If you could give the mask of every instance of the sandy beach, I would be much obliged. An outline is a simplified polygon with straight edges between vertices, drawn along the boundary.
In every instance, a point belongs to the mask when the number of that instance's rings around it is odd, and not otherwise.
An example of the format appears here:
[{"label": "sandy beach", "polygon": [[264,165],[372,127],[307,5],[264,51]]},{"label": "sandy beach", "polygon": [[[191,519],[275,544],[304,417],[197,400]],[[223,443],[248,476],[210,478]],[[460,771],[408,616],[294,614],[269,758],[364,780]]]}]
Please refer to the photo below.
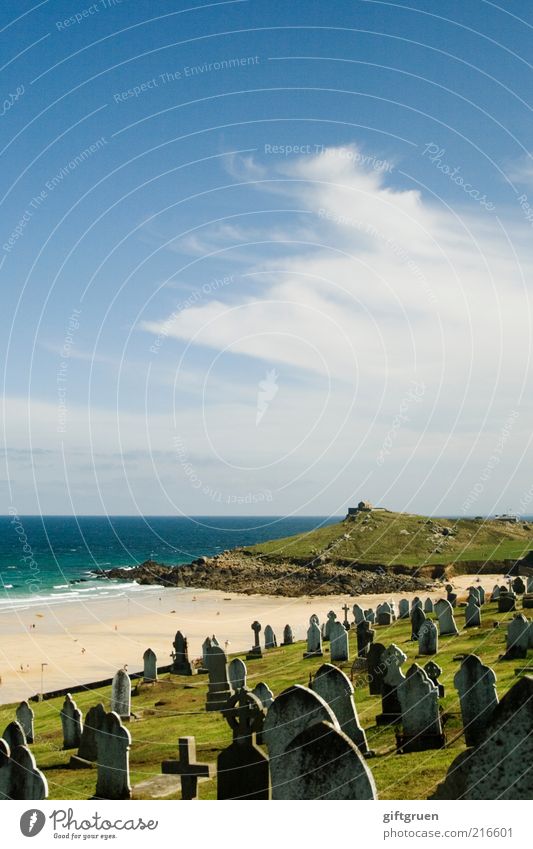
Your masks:
[{"label": "sandy beach", "polygon": [[[136,588],[122,596],[37,606],[27,610],[8,609],[0,612],[0,703],[5,704],[32,696],[41,690],[41,665],[46,664],[43,671],[44,691],[70,687],[112,677],[116,670],[126,664],[130,672],[142,671],[142,655],[149,646],[155,651],[160,667],[169,664],[173,638],[178,629],[188,638],[190,659],[201,656],[201,645],[207,635],[215,634],[221,646],[227,646],[227,652],[243,652],[252,646],[251,624],[256,618],[265,626],[270,623],[281,642],[284,624],[290,623],[296,640],[304,639],[310,615],[316,612],[322,622],[330,609],[335,610],[339,618],[343,619],[342,606],[348,602],[350,609],[355,602],[364,607],[375,607],[380,601],[413,597],[415,593],[393,593],[389,595],[363,595],[353,599],[342,596],[287,598],[234,594],[211,590]],[[478,579],[473,574],[454,577],[453,584],[460,597]],[[502,575],[483,575],[481,583],[490,592],[494,584],[502,582]],[[437,589],[420,595],[435,600],[445,596],[444,590]]]}]

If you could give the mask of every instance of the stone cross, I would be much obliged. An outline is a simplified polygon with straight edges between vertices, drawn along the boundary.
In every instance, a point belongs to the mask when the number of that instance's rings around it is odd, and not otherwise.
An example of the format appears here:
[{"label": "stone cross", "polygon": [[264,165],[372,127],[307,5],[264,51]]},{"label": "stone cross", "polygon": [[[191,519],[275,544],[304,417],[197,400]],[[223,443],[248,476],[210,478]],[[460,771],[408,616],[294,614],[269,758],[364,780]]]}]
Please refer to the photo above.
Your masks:
[{"label": "stone cross", "polygon": [[330,629],[330,657],[332,661],[342,662],[349,660],[349,648],[348,635],[342,623],[337,621],[334,621]]},{"label": "stone cross", "polygon": [[232,690],[236,692],[241,689],[246,688],[247,669],[245,663],[239,658],[235,658],[229,663],[228,670],[228,674],[229,680]]},{"label": "stone cross", "polygon": [[112,681],[111,706],[111,711],[117,713],[120,718],[129,719],[131,712],[131,682],[127,672],[123,669],[119,669],[116,673]]},{"label": "stone cross", "polygon": [[155,682],[158,680],[157,665],[157,659],[156,655],[152,649],[148,648],[143,655],[143,678],[144,682]]},{"label": "stone cross", "polygon": [[65,698],[60,715],[62,724],[63,738],[63,749],[67,750],[73,748],[79,747],[83,728],[82,713],[78,708],[70,693],[68,693]]},{"label": "stone cross", "polygon": [[453,616],[452,606],[448,600],[440,599],[435,603],[434,608],[438,618],[440,636],[449,635],[456,635],[459,633]]},{"label": "stone cross", "polygon": [[239,690],[229,701],[224,715],[233,733],[233,743],[221,752],[217,760],[217,800],[231,799],[262,800],[270,799],[270,783],[268,759],[256,744],[256,734],[262,731],[265,715],[263,706],[259,698],[249,691]]},{"label": "stone cross", "polygon": [[357,747],[363,755],[369,754],[369,750],[365,733],[359,721],[353,696],[354,692],[354,687],[344,672],[331,664],[326,663],[319,668],[310,687],[313,691],[323,698],[335,715],[341,729]]},{"label": "stone cross", "polygon": [[350,629],[350,624],[348,619],[349,605],[345,604],[342,609],[344,613],[344,618],[343,625],[345,628],[345,630],[349,631]]},{"label": "stone cross", "polygon": [[34,712],[30,707],[27,701],[23,700],[16,709],[16,718],[23,730],[28,743],[34,743]]},{"label": "stone cross", "polygon": [[198,781],[205,780],[213,777],[215,769],[213,764],[196,762],[196,744],[194,735],[187,737],[180,737],[178,742],[179,760],[169,760],[163,761],[161,766],[163,774],[179,775],[181,782],[181,794],[182,800],[191,800],[198,799]]},{"label": "stone cross", "polygon": [[262,658],[262,653],[260,644],[259,635],[262,629],[261,625],[258,621],[254,621],[251,626],[251,628],[254,634],[254,644],[250,651],[246,654],[246,659],[250,660],[258,658]]},{"label": "stone cross", "polygon": [[96,732],[97,758],[97,774],[96,797],[103,799],[131,799],[131,788],[129,778],[129,752],[131,744],[131,736],[128,730],[124,727],[118,714],[114,712],[106,713],[102,725]]},{"label": "stone cross", "polygon": [[460,669],[454,677],[454,685],[459,694],[465,739],[468,746],[476,745],[481,739],[486,726],[490,720],[498,703],[498,698],[496,690],[496,675],[491,668],[483,664],[477,655],[470,654],[466,656],[462,662]]},{"label": "stone cross", "polygon": [[424,665],[424,669],[426,673],[432,682],[437,686],[439,694],[439,698],[443,698],[445,694],[445,689],[444,685],[439,683],[438,678],[442,673],[442,669],[435,661],[431,660]]}]

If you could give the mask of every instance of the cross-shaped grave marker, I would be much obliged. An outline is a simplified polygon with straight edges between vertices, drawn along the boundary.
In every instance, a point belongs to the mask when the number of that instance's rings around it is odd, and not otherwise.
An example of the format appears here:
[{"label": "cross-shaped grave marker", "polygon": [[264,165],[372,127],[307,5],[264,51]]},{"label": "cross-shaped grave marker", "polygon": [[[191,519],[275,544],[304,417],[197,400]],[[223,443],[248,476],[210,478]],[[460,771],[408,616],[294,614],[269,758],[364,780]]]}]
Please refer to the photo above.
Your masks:
[{"label": "cross-shaped grave marker", "polygon": [[343,624],[347,632],[348,631],[350,630],[350,624],[348,619],[349,605],[345,604],[342,609],[344,611],[345,615]]},{"label": "cross-shaped grave marker", "polygon": [[196,762],[196,751],[195,736],[180,737],[178,742],[179,750],[179,760],[168,760],[162,762],[162,774],[170,774],[179,775],[181,779],[182,800],[190,800],[198,798],[198,781],[207,779],[213,777],[215,773],[215,768],[213,764],[202,764]]}]

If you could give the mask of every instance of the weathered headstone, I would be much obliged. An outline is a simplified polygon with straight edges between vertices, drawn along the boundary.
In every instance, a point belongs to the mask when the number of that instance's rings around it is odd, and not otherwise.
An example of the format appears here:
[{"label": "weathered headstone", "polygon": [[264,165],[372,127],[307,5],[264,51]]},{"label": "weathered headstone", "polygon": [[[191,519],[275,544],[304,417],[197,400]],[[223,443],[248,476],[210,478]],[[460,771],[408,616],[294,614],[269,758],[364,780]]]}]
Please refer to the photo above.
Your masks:
[{"label": "weathered headstone", "polygon": [[445,686],[438,681],[439,677],[442,673],[442,668],[434,661],[429,661],[424,665],[424,669],[430,680],[434,683],[438,690],[439,698],[443,698],[445,694]]},{"label": "weathered headstone", "polygon": [[432,799],[491,800],[531,800],[533,796],[533,770],[529,767],[533,761],[533,678],[527,676],[517,681],[494,709],[480,733],[476,747],[461,753],[450,766],[445,781],[438,787]]},{"label": "weathered headstone", "polygon": [[206,706],[206,711],[223,711],[232,693],[228,679],[227,659],[226,655],[220,646],[213,646],[207,656],[207,664],[209,679]]},{"label": "weathered headstone", "polygon": [[202,763],[196,763],[196,744],[194,736],[178,738],[179,760],[167,760],[162,762],[161,766],[163,775],[179,775],[181,782],[181,794],[182,800],[194,800],[198,798],[198,782],[213,777],[215,772],[214,764]]},{"label": "weathered headstone", "polygon": [[388,602],[384,602],[378,606],[377,611],[377,624],[383,626],[387,626],[392,624],[392,608]]},{"label": "weathered headstone", "polygon": [[77,756],[73,756],[70,761],[71,768],[81,768],[88,767],[97,760],[97,754],[96,735],[98,730],[102,728],[106,714],[105,707],[101,703],[90,708],[87,712],[84,723],[78,752]]},{"label": "weathered headstone", "polygon": [[375,614],[374,610],[371,608],[369,609],[365,609],[364,612],[365,617],[370,624],[374,624],[375,620]]},{"label": "weathered headstone", "polygon": [[460,669],[454,677],[454,686],[458,690],[465,738],[467,745],[476,745],[479,741],[487,724],[490,720],[498,702],[496,690],[496,676],[492,669],[484,664],[476,655],[471,654],[466,656],[462,662]]},{"label": "weathered headstone", "polygon": [[481,606],[481,602],[480,597],[479,588],[471,585],[468,589],[469,594],[468,598],[473,600],[477,606]]},{"label": "weathered headstone", "polygon": [[373,643],[369,648],[367,659],[367,673],[370,695],[382,695],[383,682],[383,678],[385,670],[385,666],[382,659],[385,651],[385,646],[380,643]]},{"label": "weathered headstone", "polygon": [[277,647],[277,640],[274,631],[270,625],[266,625],[264,632],[265,645],[265,649],[272,649]]},{"label": "weathered headstone", "polygon": [[358,603],[354,604],[352,609],[354,617],[355,626],[359,625],[366,618],[365,613]]},{"label": "weathered headstone", "polygon": [[420,627],[419,631],[418,640],[419,646],[418,651],[419,655],[433,655],[438,653],[438,631],[434,622],[427,618]]},{"label": "weathered headstone", "polygon": [[9,747],[10,751],[12,752],[19,746],[25,746],[27,742],[24,731],[19,721],[13,721],[8,724],[3,733],[2,737]]},{"label": "weathered headstone", "polygon": [[335,620],[330,630],[330,657],[332,661],[341,662],[349,660],[349,646],[348,635],[342,623]]},{"label": "weathered headstone", "polygon": [[158,680],[157,667],[157,658],[154,652],[150,647],[143,653],[143,679],[145,683],[155,682]]},{"label": "weathered headstone", "polygon": [[10,790],[11,778],[10,748],[4,739],[0,738],[0,800],[10,798],[9,794]]},{"label": "weathered headstone", "polygon": [[322,650],[322,640],[320,628],[311,616],[309,627],[307,631],[307,649],[302,656],[305,658],[310,658],[319,656],[321,657],[323,653]]},{"label": "weathered headstone", "polygon": [[447,593],[447,600],[453,609],[457,606],[457,593],[456,593],[452,591]]},{"label": "weathered headstone", "polygon": [[112,682],[111,705],[111,712],[116,712],[121,719],[129,719],[131,712],[131,682],[127,672],[123,669],[119,669],[113,678]]},{"label": "weathered headstone", "polygon": [[254,634],[254,644],[246,656],[247,661],[248,660],[258,659],[262,658],[262,653],[260,644],[260,640],[259,636],[262,629],[261,625],[258,621],[254,621],[251,626],[251,628]]},{"label": "weathered headstone", "polygon": [[453,616],[452,607],[449,601],[443,599],[439,599],[434,606],[435,611],[438,618],[439,630],[440,636],[451,635],[456,635],[459,633]]},{"label": "weathered headstone", "polygon": [[[498,612],[501,613],[510,612],[516,610],[516,597],[513,592],[503,591],[500,587],[500,595],[498,599]],[[507,588],[502,588],[505,590]]]},{"label": "weathered headstone", "polygon": [[413,607],[411,614],[411,640],[418,640],[418,637],[420,629],[426,620],[426,617],[423,611],[422,607],[417,605],[418,606]]},{"label": "weathered headstone", "polygon": [[509,623],[507,627],[507,632],[506,651],[503,657],[504,660],[526,658],[529,645],[529,632],[530,624],[527,618],[522,614],[515,614],[514,618]]},{"label": "weathered headstone", "polygon": [[358,656],[363,658],[367,657],[369,649],[374,639],[375,631],[371,628],[370,623],[366,619],[357,626],[357,650]]},{"label": "weathered headstone", "polygon": [[480,584],[477,588],[480,602],[480,606],[484,605],[486,600],[485,595],[485,591],[484,589]]},{"label": "weathered headstone", "polygon": [[175,636],[173,644],[174,650],[171,654],[173,659],[172,670],[173,674],[185,675],[189,676],[195,674],[195,670],[189,660],[188,653],[188,645],[187,638],[179,630]]},{"label": "weathered headstone", "polygon": [[492,593],[491,594],[491,602],[498,600],[498,599],[500,595],[500,589],[499,585],[496,584],[493,589]]},{"label": "weathered headstone", "polygon": [[272,690],[263,682],[258,682],[253,689],[252,693],[261,701],[263,708],[268,709],[274,701],[274,696]]},{"label": "weathered headstone", "polygon": [[408,599],[401,599],[399,603],[399,619],[408,619],[410,616],[410,607]]},{"label": "weathered headstone", "polygon": [[123,726],[119,715],[113,711],[105,715],[102,725],[96,732],[97,758],[97,772],[96,798],[105,799],[131,799],[131,788],[129,778],[129,751],[131,744],[131,737],[129,731]]},{"label": "weathered headstone", "polygon": [[392,644],[385,651],[382,656],[381,660],[385,667],[383,678],[382,691],[382,713],[376,717],[376,725],[385,725],[394,724],[400,721],[401,717],[401,707],[398,696],[398,687],[405,681],[405,676],[401,669],[401,665],[407,658],[403,651],[396,644]]},{"label": "weathered headstone", "polygon": [[402,734],[398,735],[397,742],[399,751],[403,753],[442,748],[445,742],[440,718],[438,700],[438,690],[426,673],[419,665],[413,664],[409,669],[405,678],[398,688],[398,696],[401,707]]},{"label": "weathered headstone", "polygon": [[526,592],[526,587],[523,580],[520,576],[516,576],[512,583],[512,588],[515,594],[522,594]]},{"label": "weathered headstone", "polygon": [[331,630],[333,626],[337,619],[337,615],[334,611],[330,610],[327,615],[327,619],[325,624],[323,636],[325,641],[329,641],[331,638]]},{"label": "weathered headstone", "polygon": [[321,666],[316,673],[311,686],[312,690],[323,698],[335,715],[341,729],[357,747],[363,755],[368,754],[369,750],[365,733],[359,722],[353,696],[354,689],[352,684],[344,672],[331,664],[326,663]]},{"label": "weathered headstone", "polygon": [[416,596],[412,599],[411,604],[411,615],[415,608],[419,608],[422,609],[423,605],[421,599],[417,596]]},{"label": "weathered headstone", "polygon": [[293,632],[291,626],[287,623],[284,628],[283,635],[283,639],[282,646],[292,645],[294,643]]},{"label": "weathered headstone", "polygon": [[348,800],[377,799],[377,792],[372,775],[359,751],[349,738],[330,723],[322,721],[305,729],[292,740],[285,751],[283,756],[285,779],[284,794],[275,798],[311,800],[317,799]]},{"label": "weathered headstone", "polygon": [[229,682],[232,690],[235,692],[246,688],[247,669],[245,663],[239,658],[235,658],[228,664],[228,672]]},{"label": "weathered headstone", "polygon": [[424,608],[423,608],[425,613],[433,613],[434,609],[433,600],[429,597],[427,597],[424,603]]},{"label": "weathered headstone", "polygon": [[203,665],[207,670],[207,655],[212,646],[212,642],[210,637],[206,637],[206,638],[202,644],[202,659]]},{"label": "weathered headstone", "polygon": [[34,712],[30,707],[27,701],[23,700],[18,706],[16,710],[16,718],[23,730],[28,743],[34,743]]},{"label": "weathered headstone", "polygon": [[465,628],[473,627],[477,627],[481,626],[481,616],[480,607],[477,602],[478,598],[478,594],[474,595],[469,595],[465,609]]},{"label": "weathered headstone", "polygon": [[277,696],[267,713],[263,729],[263,738],[269,753],[272,790],[272,799],[292,799],[288,785],[288,776],[284,758],[286,751],[294,739],[307,728],[322,721],[330,722],[334,727],[338,725],[334,714],[323,699],[307,687],[296,685],[287,689]]},{"label": "weathered headstone", "polygon": [[13,800],[33,800],[38,801],[46,799],[48,795],[48,785],[45,776],[37,767],[35,759],[31,751],[24,745],[20,745],[10,751],[10,759],[7,767],[9,786],[7,797]]},{"label": "weathered headstone", "polygon": [[268,759],[256,743],[256,733],[262,731],[265,714],[261,700],[252,693],[241,690],[229,700],[225,716],[233,732],[233,743],[221,752],[217,761],[217,799],[266,800],[270,798],[270,787]]},{"label": "weathered headstone", "polygon": [[66,750],[79,747],[83,729],[82,712],[78,708],[70,693],[68,693],[65,698],[60,714],[63,734],[63,749]]}]

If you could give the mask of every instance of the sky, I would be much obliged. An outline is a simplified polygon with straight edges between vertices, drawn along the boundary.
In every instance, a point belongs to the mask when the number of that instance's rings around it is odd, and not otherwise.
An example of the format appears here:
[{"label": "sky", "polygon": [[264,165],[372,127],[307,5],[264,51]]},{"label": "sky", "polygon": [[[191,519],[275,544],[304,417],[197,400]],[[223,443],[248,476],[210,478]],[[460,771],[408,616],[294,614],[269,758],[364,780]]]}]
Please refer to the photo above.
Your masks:
[{"label": "sky", "polygon": [[214,3],[119,0],[6,2],[0,8],[1,79],[0,138],[1,151],[0,328],[3,367],[2,514],[223,515],[339,515],[361,498],[391,509],[440,515],[482,515],[507,511],[533,513],[531,466],[531,296],[533,257],[533,160],[528,152],[533,130],[533,9],[529,0],[455,2],[352,0],[345,2],[241,0]]}]

